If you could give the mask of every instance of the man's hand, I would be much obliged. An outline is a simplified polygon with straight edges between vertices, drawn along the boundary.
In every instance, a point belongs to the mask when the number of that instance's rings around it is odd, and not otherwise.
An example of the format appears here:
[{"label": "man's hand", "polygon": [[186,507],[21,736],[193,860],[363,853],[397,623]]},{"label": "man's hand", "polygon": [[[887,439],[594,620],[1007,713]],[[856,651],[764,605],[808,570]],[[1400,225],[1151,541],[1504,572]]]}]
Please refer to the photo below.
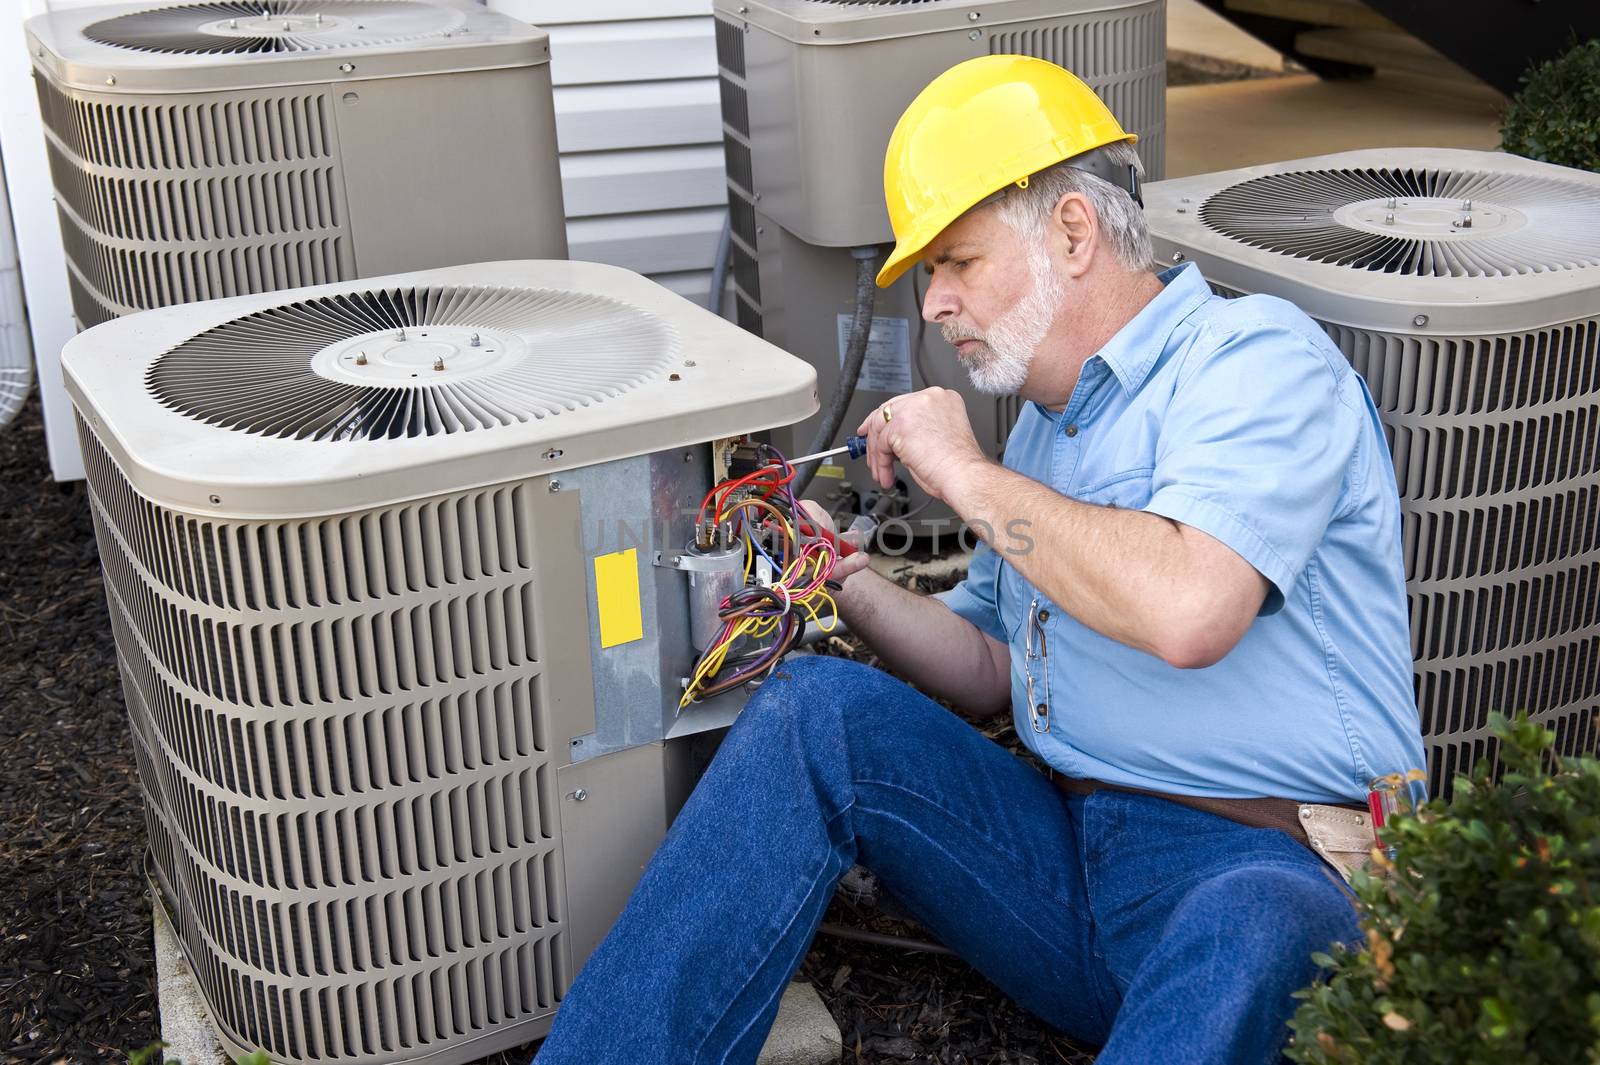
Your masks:
[{"label": "man's hand", "polygon": [[937,386],[891,399],[868,415],[856,432],[868,438],[867,467],[876,482],[886,490],[894,484],[894,463],[898,459],[916,483],[927,493],[948,503],[950,489],[957,479],[990,462],[974,436],[963,399],[958,392]]},{"label": "man's hand", "polygon": [[[839,537],[852,544],[859,549],[853,554],[839,558],[832,573],[833,579],[840,581],[869,566],[870,560],[865,543],[858,542],[858,538],[850,533]],[[838,535],[836,525],[828,511],[819,504],[811,500],[802,500],[800,504],[805,513],[805,517],[816,527]]]}]

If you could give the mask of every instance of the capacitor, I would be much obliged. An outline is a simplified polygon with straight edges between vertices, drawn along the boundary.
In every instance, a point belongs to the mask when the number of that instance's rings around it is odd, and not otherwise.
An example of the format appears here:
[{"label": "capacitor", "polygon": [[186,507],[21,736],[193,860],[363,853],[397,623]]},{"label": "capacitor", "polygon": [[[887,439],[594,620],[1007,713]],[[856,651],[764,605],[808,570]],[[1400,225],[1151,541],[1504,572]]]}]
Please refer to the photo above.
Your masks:
[{"label": "capacitor", "polygon": [[736,541],[724,546],[721,537],[713,537],[711,545],[702,547],[692,540],[685,553],[694,560],[693,567],[688,567],[691,640],[695,651],[702,651],[714,641],[723,624],[719,614],[723,601],[742,587],[745,556],[743,543]]}]

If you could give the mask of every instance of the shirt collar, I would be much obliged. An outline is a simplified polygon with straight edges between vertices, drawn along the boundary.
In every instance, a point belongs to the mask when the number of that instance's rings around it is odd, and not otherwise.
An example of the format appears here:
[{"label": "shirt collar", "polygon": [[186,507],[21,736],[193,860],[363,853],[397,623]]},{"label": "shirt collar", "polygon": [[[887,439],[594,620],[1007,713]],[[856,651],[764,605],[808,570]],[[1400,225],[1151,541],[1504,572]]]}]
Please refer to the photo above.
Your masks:
[{"label": "shirt collar", "polygon": [[1165,285],[1162,291],[1106,343],[1096,356],[1108,365],[1126,392],[1130,394],[1137,391],[1163,352],[1172,334],[1179,324],[1211,296],[1211,291],[1196,263],[1185,263],[1160,272],[1157,278]]}]

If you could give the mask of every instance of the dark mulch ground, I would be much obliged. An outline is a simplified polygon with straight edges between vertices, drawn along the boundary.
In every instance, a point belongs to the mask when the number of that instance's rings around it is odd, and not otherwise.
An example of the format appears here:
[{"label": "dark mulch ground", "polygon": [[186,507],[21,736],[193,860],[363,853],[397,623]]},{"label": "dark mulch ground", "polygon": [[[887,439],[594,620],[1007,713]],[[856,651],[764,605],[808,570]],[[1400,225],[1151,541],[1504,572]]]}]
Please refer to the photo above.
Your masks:
[{"label": "dark mulch ground", "polygon": [[133,762],[83,486],[53,484],[47,469],[42,425],[36,397],[17,421],[0,432],[0,765],[0,1017],[0,1060],[23,1062],[118,1061],[123,1048],[143,1046],[156,1036],[154,967],[141,866],[144,834]]}]

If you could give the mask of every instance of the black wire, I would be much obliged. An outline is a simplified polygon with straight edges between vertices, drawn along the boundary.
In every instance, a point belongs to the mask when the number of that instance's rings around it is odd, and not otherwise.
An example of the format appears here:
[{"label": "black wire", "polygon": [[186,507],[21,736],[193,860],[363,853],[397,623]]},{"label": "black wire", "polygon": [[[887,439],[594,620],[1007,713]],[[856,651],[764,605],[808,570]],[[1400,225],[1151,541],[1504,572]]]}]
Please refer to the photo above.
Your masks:
[{"label": "black wire", "polygon": [[925,357],[925,343],[927,322],[922,313],[923,296],[919,283],[923,272],[919,263],[910,270],[916,318],[916,335],[913,350],[913,358],[915,366],[922,379],[923,388],[930,387],[932,383],[926,370]]}]

